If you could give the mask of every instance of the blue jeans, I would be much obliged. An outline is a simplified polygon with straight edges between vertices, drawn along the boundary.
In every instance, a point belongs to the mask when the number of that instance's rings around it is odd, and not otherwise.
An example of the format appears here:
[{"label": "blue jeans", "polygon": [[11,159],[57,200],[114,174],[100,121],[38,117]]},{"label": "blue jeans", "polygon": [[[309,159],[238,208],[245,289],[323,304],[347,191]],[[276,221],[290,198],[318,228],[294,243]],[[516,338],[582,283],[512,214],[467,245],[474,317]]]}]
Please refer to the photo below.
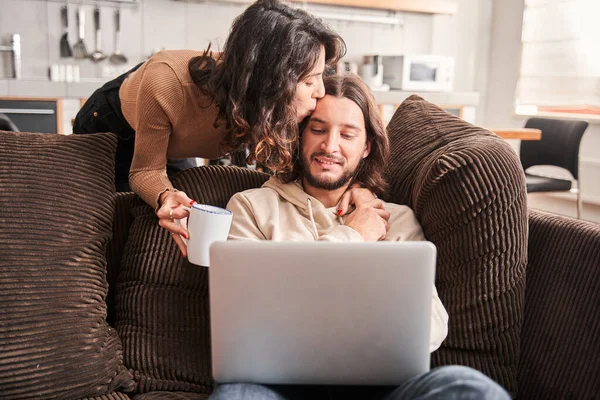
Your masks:
[{"label": "blue jeans", "polygon": [[220,384],[209,398],[209,400],[271,400],[316,399],[331,400],[335,399],[410,400],[498,400],[511,399],[510,395],[499,385],[477,370],[462,366],[444,366],[415,377],[397,387],[363,386],[312,386],[290,385],[270,385],[266,386],[254,384]]}]

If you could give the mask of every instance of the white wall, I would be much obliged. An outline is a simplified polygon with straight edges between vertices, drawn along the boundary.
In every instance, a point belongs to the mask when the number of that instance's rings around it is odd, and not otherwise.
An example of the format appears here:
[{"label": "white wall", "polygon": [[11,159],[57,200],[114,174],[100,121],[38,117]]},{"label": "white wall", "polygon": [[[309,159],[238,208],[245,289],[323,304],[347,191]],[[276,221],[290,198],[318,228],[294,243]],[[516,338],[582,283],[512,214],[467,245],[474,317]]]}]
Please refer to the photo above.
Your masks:
[{"label": "white wall", "polygon": [[[489,29],[487,21],[492,0],[459,0],[459,13],[453,16],[438,16],[404,13],[404,25],[394,26],[357,22],[327,21],[331,27],[340,33],[347,43],[348,49],[347,60],[361,62],[363,54],[435,53],[454,56],[457,60],[456,91],[485,91],[481,71],[487,71],[484,63],[487,58]],[[222,4],[165,0],[142,0],[138,10],[122,7],[122,52],[129,58],[128,68],[147,58],[157,48],[177,49],[181,48],[202,49],[211,41],[219,47],[224,42],[233,19],[244,10],[245,5]],[[59,59],[59,42],[62,32],[60,24],[60,9],[64,3],[39,0],[0,0],[0,43],[7,43],[11,33],[21,33],[23,45],[23,74],[26,79],[46,79],[48,67],[55,63],[79,64],[83,80],[106,79],[103,69],[110,65],[107,60],[96,64],[89,60]],[[100,2],[103,52],[110,54],[114,49],[114,36],[113,9]],[[88,51],[93,51],[95,33],[92,22],[93,5],[83,5],[86,15],[85,41]],[[71,4],[69,11],[70,43],[74,44],[77,38],[75,14],[77,4]],[[9,55],[4,54],[0,56],[0,77],[10,75]],[[330,10],[332,7],[309,5],[308,10]],[[333,8],[337,12],[354,13],[357,9],[343,8]],[[386,15],[384,11],[366,11],[371,13]]]},{"label": "white wall", "polygon": [[[493,5],[492,16],[489,71],[487,84],[485,110],[483,117],[483,124],[492,127],[523,127],[526,121],[526,117],[516,116],[514,112],[514,95],[520,67],[521,37],[521,29],[524,4],[523,0],[495,0]],[[582,191],[583,199],[595,204],[587,204],[585,208],[590,212],[584,214],[587,219],[600,221],[600,124],[590,124],[584,135],[580,148],[580,177],[582,184]],[[530,206],[569,215],[575,215],[575,209],[572,203],[556,199],[547,195],[539,195],[530,196]],[[518,152],[518,143],[513,143],[514,147]]]}]

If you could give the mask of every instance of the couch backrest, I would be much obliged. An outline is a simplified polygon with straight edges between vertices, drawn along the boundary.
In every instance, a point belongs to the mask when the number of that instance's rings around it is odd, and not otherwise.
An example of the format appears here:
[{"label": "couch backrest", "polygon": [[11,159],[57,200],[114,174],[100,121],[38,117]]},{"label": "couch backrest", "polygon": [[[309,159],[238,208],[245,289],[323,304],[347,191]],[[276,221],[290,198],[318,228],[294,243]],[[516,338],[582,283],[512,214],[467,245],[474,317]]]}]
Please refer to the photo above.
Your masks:
[{"label": "couch backrest", "polygon": [[401,104],[387,127],[390,139],[391,155],[387,172],[392,202],[410,205],[421,224],[426,238],[435,244],[438,250],[436,285],[440,297],[449,314],[448,336],[439,349],[432,354],[432,366],[451,364],[465,365],[478,369],[502,385],[512,394],[517,393],[517,377],[524,306],[527,253],[527,213],[524,174],[516,154],[505,141],[485,129],[472,125],[417,96],[411,96]]},{"label": "couch backrest", "polygon": [[[123,362],[134,375],[137,393],[157,391],[177,391],[209,394],[212,388],[208,294],[208,268],[192,265],[181,254],[168,231],[159,226],[154,210],[137,198],[131,200],[125,194],[118,213],[124,213],[128,207],[132,219],[120,223],[124,226],[130,223],[127,240],[119,264],[118,278],[113,270],[112,276],[116,279],[114,302],[116,312],[113,324],[123,343]],[[267,179],[268,175],[246,168],[209,166],[185,170],[172,178],[173,185],[200,203],[225,207],[230,197],[237,192],[258,187]],[[122,242],[113,248],[116,252]]]},{"label": "couch backrest", "polygon": [[544,212],[530,210],[529,221],[529,235],[525,314],[522,336],[522,347],[519,371],[519,384],[518,399],[596,399],[600,391],[600,225]]},{"label": "couch backrest", "polygon": [[112,230],[112,237],[108,244],[106,249],[107,269],[107,280],[109,287],[106,301],[107,305],[107,322],[114,327],[115,309],[115,290],[122,257],[129,234],[129,230],[133,220],[133,216],[131,213],[131,209],[135,204],[140,205],[144,202],[133,192],[117,192],[115,196],[115,206]]}]

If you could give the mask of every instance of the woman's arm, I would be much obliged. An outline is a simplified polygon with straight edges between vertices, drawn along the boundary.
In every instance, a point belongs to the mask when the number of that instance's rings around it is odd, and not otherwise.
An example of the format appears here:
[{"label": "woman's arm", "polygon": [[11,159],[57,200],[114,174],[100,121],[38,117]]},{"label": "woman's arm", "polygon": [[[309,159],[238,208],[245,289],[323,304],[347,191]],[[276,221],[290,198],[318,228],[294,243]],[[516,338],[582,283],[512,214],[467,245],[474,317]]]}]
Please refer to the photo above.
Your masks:
[{"label": "woman's arm", "polygon": [[173,70],[168,64],[161,62],[155,62],[150,64],[142,71],[143,75],[141,79],[135,106],[136,108],[134,125],[136,130],[134,154],[129,176],[130,186],[142,199],[157,210],[159,206],[159,197],[167,190],[172,191],[173,187],[166,173],[167,152],[173,124],[180,116],[184,101],[184,96],[181,82]]}]

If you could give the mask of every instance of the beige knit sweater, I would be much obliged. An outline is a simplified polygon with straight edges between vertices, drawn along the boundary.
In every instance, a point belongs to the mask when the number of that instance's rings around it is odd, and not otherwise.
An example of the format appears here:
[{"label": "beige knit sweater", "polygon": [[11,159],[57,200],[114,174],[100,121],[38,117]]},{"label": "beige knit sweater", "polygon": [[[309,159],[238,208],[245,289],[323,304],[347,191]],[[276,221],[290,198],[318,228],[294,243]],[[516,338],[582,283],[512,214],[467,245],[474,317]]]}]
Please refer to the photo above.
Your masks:
[{"label": "beige knit sweater", "polygon": [[183,50],[162,51],[154,55],[124,81],[119,92],[123,115],[136,132],[134,154],[129,176],[130,187],[146,202],[157,209],[160,193],[174,189],[166,173],[167,159],[176,159],[192,157],[211,158],[218,158],[223,155],[220,148],[220,143],[225,131],[223,121],[218,128],[213,127],[218,111],[217,106],[208,99],[193,82],[188,70],[188,63],[194,57],[202,54],[202,52]]}]

